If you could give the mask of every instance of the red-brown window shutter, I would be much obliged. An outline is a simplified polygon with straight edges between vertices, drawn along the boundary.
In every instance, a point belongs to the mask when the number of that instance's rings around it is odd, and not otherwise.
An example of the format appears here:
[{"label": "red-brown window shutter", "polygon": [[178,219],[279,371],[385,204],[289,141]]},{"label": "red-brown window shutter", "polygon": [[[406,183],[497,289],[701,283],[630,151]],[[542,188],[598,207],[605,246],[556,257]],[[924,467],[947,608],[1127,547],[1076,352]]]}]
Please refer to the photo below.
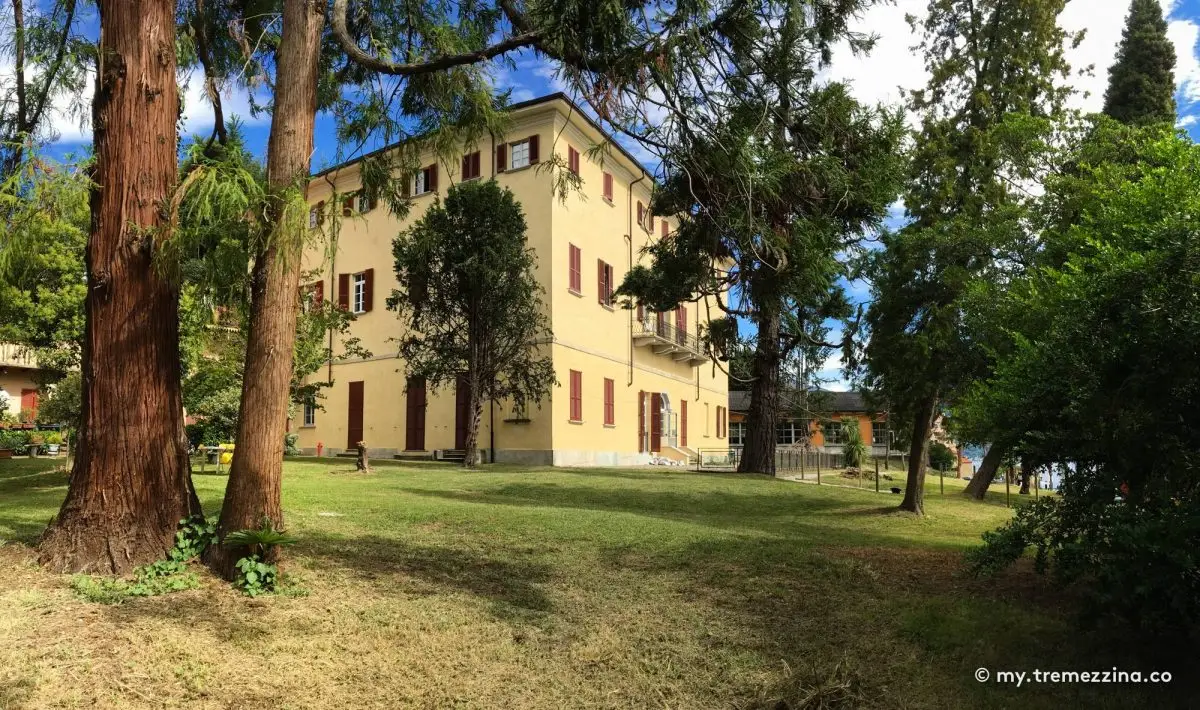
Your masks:
[{"label": "red-brown window shutter", "polygon": [[579,173],[579,153],[572,147],[568,145],[568,169],[577,176]]},{"label": "red-brown window shutter", "polygon": [[427,185],[427,190],[431,192],[436,192],[438,189],[438,164],[436,163],[429,166],[429,177]]},{"label": "red-brown window shutter", "polygon": [[350,284],[351,274],[347,273],[343,273],[338,275],[338,290],[337,299],[338,307],[344,310],[349,310],[350,306]]},{"label": "red-brown window shutter", "polygon": [[569,289],[575,292],[581,292],[581,250],[576,246],[570,243],[569,248]]},{"label": "red-brown window shutter", "polygon": [[374,272],[374,268],[370,268],[364,271],[364,312],[370,312],[373,308]]},{"label": "red-brown window shutter", "polygon": [[325,216],[325,212],[324,208],[325,204],[325,201],[320,201],[317,205],[317,220],[319,225],[324,223]]},{"label": "red-brown window shutter", "polygon": [[582,421],[582,375],[580,371],[570,370],[570,412],[569,416],[571,421]]},{"label": "red-brown window shutter", "polygon": [[598,302],[603,305],[607,305],[605,295],[606,288],[605,281],[606,272],[604,263],[602,260],[598,260],[598,287],[597,292],[598,298]]},{"label": "red-brown window shutter", "polygon": [[539,136],[535,134],[529,137],[528,141],[529,143],[529,162],[532,164],[539,162]]},{"label": "red-brown window shutter", "polygon": [[639,200],[637,203],[637,222],[640,227],[644,228],[645,224],[644,211],[643,203]]},{"label": "red-brown window shutter", "polygon": [[604,382],[604,424],[611,426],[615,424],[615,413],[614,394],[615,385],[614,380],[605,377]]},{"label": "red-brown window shutter", "polygon": [[645,452],[645,391],[639,391],[638,398],[638,453]]},{"label": "red-brown window shutter", "polygon": [[318,306],[319,306],[323,303],[324,289],[323,279],[316,282],[313,288],[313,303]]},{"label": "red-brown window shutter", "polygon": [[644,322],[644,305],[639,303],[637,307],[637,320],[640,322]]},{"label": "red-brown window shutter", "polygon": [[502,143],[496,146],[496,172],[504,172],[507,168],[507,161],[506,144]]},{"label": "red-brown window shutter", "polygon": [[669,233],[669,223],[664,219],[661,223],[661,236],[664,238],[668,237]]},{"label": "red-brown window shutter", "polygon": [[612,305],[613,301],[612,295],[614,290],[614,277],[613,266],[606,264],[605,283],[606,281],[606,302],[608,305]]},{"label": "red-brown window shutter", "polygon": [[611,173],[604,172],[603,177],[603,197],[610,201],[613,199],[613,177]]},{"label": "red-brown window shutter", "polygon": [[686,447],[687,445],[687,427],[688,423],[687,410],[687,400],[680,400],[680,422],[679,426],[680,432],[680,445]]},{"label": "red-brown window shutter", "polygon": [[481,156],[479,151],[477,151],[472,154],[472,169],[473,177],[479,177],[481,174]]},{"label": "red-brown window shutter", "polygon": [[377,208],[379,200],[377,195],[371,194],[368,199],[369,209],[373,210]]},{"label": "red-brown window shutter", "polygon": [[353,213],[354,209],[355,193],[351,193],[343,199],[342,212],[344,217],[350,217]]},{"label": "red-brown window shutter", "polygon": [[471,169],[472,165],[471,160],[471,155],[463,155],[461,163],[461,180],[467,180],[472,178]]}]

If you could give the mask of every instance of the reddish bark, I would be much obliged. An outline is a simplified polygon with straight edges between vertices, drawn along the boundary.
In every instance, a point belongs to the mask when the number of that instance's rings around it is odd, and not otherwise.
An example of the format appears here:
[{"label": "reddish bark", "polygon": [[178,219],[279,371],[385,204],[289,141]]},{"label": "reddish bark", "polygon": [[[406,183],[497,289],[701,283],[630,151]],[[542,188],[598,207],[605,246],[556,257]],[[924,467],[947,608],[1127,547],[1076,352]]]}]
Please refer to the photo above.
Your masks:
[{"label": "reddish bark", "polygon": [[923,516],[923,497],[930,438],[938,400],[937,394],[933,394],[921,403],[914,415],[912,437],[910,445],[907,480],[904,498],[898,508]]},{"label": "reddish bark", "polygon": [[[273,117],[268,147],[267,174],[270,189],[279,197],[272,214],[275,232],[255,257],[251,289],[251,310],[236,447],[218,527],[221,537],[232,531],[259,527],[265,517],[278,529],[282,529],[281,487],[284,443],[298,308],[303,234],[283,234],[282,197],[297,186],[305,195],[313,142],[321,34],[324,22],[324,3],[313,0],[285,0],[283,10],[282,37],[278,48]],[[205,557],[214,570],[232,579],[235,563],[247,551],[213,546]]]},{"label": "reddish bark", "polygon": [[180,520],[200,511],[192,485],[183,421],[178,343],[178,289],[161,277],[153,262],[156,244],[166,237],[165,208],[176,182],[179,102],[176,80],[175,0],[100,0],[99,68],[93,107],[95,162],[91,200],[92,224],[85,256],[89,287],[85,302],[82,420],[67,498],[40,542],[39,560],[56,571],[118,573],[167,556]]}]

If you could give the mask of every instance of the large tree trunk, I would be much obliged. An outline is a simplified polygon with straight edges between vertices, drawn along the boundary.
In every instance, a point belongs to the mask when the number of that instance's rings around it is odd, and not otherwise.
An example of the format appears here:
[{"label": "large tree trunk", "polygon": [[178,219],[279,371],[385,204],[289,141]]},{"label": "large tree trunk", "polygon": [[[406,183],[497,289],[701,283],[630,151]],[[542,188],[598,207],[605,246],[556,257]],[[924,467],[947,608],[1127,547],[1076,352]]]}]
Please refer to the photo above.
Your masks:
[{"label": "large tree trunk", "polygon": [[775,475],[776,469],[776,434],[780,405],[780,337],[781,320],[778,312],[762,312],[757,322],[756,346],[752,362],[752,374],[751,395],[742,455],[738,468],[739,472],[755,472]]},{"label": "large tree trunk", "polygon": [[1030,487],[1032,472],[1032,465],[1028,458],[1022,457],[1020,462],[1021,466],[1021,470],[1019,478],[1020,484],[1019,495],[1030,495]]},{"label": "large tree trunk", "polygon": [[464,447],[464,457],[463,466],[467,468],[477,468],[479,459],[478,438],[482,415],[482,405],[481,388],[474,382],[474,378],[468,377],[468,408],[469,416]]},{"label": "large tree trunk", "polygon": [[983,500],[992,481],[1005,455],[1007,447],[995,441],[991,446],[983,459],[979,468],[965,489],[964,494],[977,500]]},{"label": "large tree trunk", "polygon": [[178,344],[178,290],[163,278],[153,262],[156,245],[169,236],[164,215],[177,179],[177,121],[179,110],[176,71],[175,0],[100,0],[99,63],[93,109],[96,162],[91,203],[92,223],[85,256],[89,288],[86,296],[81,426],[66,500],[40,542],[40,561],[55,571],[123,574],[136,566],[164,558],[173,545],[179,521],[201,511],[191,483],[184,428]]},{"label": "large tree trunk", "polygon": [[914,418],[909,454],[907,482],[904,498],[898,508],[923,516],[923,493],[926,474],[926,464],[929,446],[929,441],[938,400],[936,392],[920,404]]},{"label": "large tree trunk", "polygon": [[[303,229],[304,221],[282,219],[287,201],[306,194],[315,120],[320,39],[324,20],[324,3],[313,0],[285,0],[282,33],[278,54],[272,126],[268,144],[267,177],[274,199],[270,240],[256,254],[251,287],[251,311],[235,452],[218,528],[220,536],[241,529],[259,527],[266,518],[278,529],[282,529],[281,486],[284,444],[298,307],[298,294],[304,234],[285,231]],[[231,578],[236,571],[234,565],[247,551],[214,546],[205,558],[215,571]]]}]

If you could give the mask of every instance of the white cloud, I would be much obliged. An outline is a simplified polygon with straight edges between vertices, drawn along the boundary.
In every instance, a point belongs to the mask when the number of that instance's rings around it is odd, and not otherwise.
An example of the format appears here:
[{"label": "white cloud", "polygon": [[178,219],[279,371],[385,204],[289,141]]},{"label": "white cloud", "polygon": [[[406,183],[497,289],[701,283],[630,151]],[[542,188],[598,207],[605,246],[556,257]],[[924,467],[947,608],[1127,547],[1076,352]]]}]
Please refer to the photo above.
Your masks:
[{"label": "white cloud", "polygon": [[[901,99],[900,89],[919,89],[928,79],[920,53],[912,49],[920,39],[910,29],[904,19],[907,13],[920,16],[926,12],[927,0],[899,0],[893,5],[878,5],[867,11],[855,27],[860,31],[877,35],[879,40],[871,54],[855,58],[844,44],[836,53],[828,76],[850,82],[855,94],[861,101],[895,103]],[[1128,0],[1085,0],[1069,3],[1060,18],[1061,27],[1070,31],[1086,30],[1085,39],[1077,48],[1067,50],[1067,58],[1076,74],[1071,81],[1080,92],[1072,101],[1073,107],[1086,111],[1098,111],[1102,105],[1108,69],[1115,58],[1129,4]],[[1176,80],[1184,101],[1200,101],[1200,59],[1197,55],[1197,41],[1200,37],[1200,26],[1195,19],[1177,17],[1170,19],[1168,34],[1177,51]],[[1178,0],[1161,0],[1166,14],[1178,8]],[[1077,72],[1092,65],[1090,74],[1080,76]]]}]

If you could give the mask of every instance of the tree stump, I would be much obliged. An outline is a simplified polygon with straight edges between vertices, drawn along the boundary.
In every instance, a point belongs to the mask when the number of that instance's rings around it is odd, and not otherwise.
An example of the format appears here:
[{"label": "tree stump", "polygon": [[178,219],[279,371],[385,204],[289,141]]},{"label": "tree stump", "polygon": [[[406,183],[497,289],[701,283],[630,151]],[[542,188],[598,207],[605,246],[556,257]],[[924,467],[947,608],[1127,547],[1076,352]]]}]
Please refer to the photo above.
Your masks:
[{"label": "tree stump", "polygon": [[369,461],[365,442],[359,441],[356,447],[357,451],[356,468],[357,471],[370,472]]}]

